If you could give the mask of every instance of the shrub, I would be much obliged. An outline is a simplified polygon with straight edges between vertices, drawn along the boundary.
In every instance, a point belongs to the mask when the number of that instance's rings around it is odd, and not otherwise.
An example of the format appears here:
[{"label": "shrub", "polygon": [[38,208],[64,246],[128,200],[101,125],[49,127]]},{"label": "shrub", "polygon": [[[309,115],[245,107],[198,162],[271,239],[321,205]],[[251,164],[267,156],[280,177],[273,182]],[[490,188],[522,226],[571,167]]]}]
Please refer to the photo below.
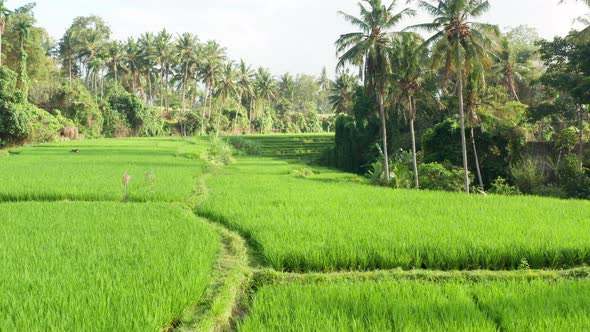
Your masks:
[{"label": "shrub", "polygon": [[511,167],[511,173],[512,177],[517,189],[526,194],[534,194],[537,189],[545,184],[546,176],[539,166],[532,160],[528,159],[528,160],[523,161],[516,164]]},{"label": "shrub", "polygon": [[247,155],[259,155],[261,152],[261,148],[260,144],[252,140],[249,140],[243,137],[239,136],[229,137],[229,142],[233,147],[233,148],[242,152]]},{"label": "shrub", "polygon": [[577,156],[573,154],[569,154],[565,159],[561,167],[560,172],[561,184],[564,191],[568,198],[590,199],[590,177],[579,169],[579,160]]},{"label": "shrub", "polygon": [[432,190],[461,192],[465,190],[465,187],[463,177],[463,171],[461,168],[450,166],[446,166],[439,163],[427,163],[419,166],[420,180],[421,189]]},{"label": "shrub", "polygon": [[491,190],[490,188],[490,193],[500,195],[506,195],[510,196],[521,195],[521,192],[515,187],[507,183],[507,180],[501,177],[498,177],[492,185]]},{"label": "shrub", "polygon": [[209,148],[207,152],[207,156],[210,161],[216,164],[220,164],[225,165],[231,164],[233,162],[232,153],[233,155],[232,148],[225,141],[217,137],[211,138],[211,143]]}]

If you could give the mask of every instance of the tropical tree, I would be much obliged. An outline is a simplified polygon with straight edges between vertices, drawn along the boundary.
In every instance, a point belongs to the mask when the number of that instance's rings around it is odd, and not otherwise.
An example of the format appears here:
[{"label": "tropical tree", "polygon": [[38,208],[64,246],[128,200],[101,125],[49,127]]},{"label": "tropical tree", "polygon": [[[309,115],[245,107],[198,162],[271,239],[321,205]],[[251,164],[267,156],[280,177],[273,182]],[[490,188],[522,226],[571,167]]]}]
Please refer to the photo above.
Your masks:
[{"label": "tropical tree", "polygon": [[147,86],[147,91],[144,93],[146,102],[152,104],[155,93],[154,92],[155,81],[156,51],[156,39],[153,33],[148,32],[141,35],[138,41],[139,52],[138,65],[138,70],[145,78]]},{"label": "tropical tree", "polygon": [[335,112],[342,114],[352,115],[353,99],[354,94],[357,88],[358,84],[357,78],[352,75],[347,71],[343,71],[336,79],[336,81],[332,83],[329,96],[329,100]]},{"label": "tropical tree", "polygon": [[209,110],[207,118],[210,119],[212,111],[212,105],[213,93],[216,89],[216,85],[219,80],[219,76],[223,66],[223,64],[226,59],[225,48],[221,47],[216,41],[208,41],[201,50],[200,55],[201,61],[198,75],[205,85],[205,107],[203,107],[203,111],[201,125],[201,136],[204,135],[205,125],[207,99],[209,99]]},{"label": "tropical tree", "polygon": [[2,37],[6,28],[6,25],[9,18],[12,12],[5,6],[5,0],[0,0],[0,66],[2,66]]},{"label": "tropical tree", "polygon": [[199,42],[198,37],[188,33],[183,33],[176,42],[176,52],[178,56],[180,79],[180,87],[182,91],[182,112],[186,112],[186,99],[187,89],[189,85],[190,79],[196,75],[197,63],[197,59],[199,48]]},{"label": "tropical tree", "polygon": [[168,112],[168,98],[169,76],[174,59],[174,54],[172,46],[172,35],[170,34],[164,29],[156,35],[155,48],[154,48],[156,60],[159,65],[159,75],[160,97],[159,95],[160,103],[160,110],[164,109]]},{"label": "tropical tree", "polygon": [[126,55],[123,51],[123,46],[119,41],[114,41],[109,44],[108,49],[108,53],[106,61],[106,65],[107,65],[110,73],[114,79],[116,83],[119,83],[119,79],[120,75],[119,73],[127,71],[128,69],[126,66],[126,61],[125,57]]},{"label": "tropical tree", "polygon": [[338,68],[341,68],[347,64],[351,64],[359,67],[367,90],[373,91],[377,97],[381,127],[385,168],[386,184],[390,185],[390,174],[387,141],[387,122],[384,105],[384,101],[386,78],[388,71],[388,62],[386,58],[386,50],[393,29],[405,17],[414,15],[414,11],[407,7],[398,13],[392,12],[398,1],[394,0],[388,6],[383,4],[381,0],[363,0],[358,4],[360,8],[360,16],[356,17],[343,12],[339,12],[346,20],[361,31],[343,34],[336,42],[337,52],[339,56]]},{"label": "tropical tree", "polygon": [[[248,113],[248,117],[249,125],[248,130],[252,129],[251,128],[251,117],[252,107],[254,99],[254,92],[253,81],[254,73],[250,66],[248,66],[242,59],[237,69],[236,77],[238,88],[239,94],[238,101],[239,107],[242,107],[242,99],[244,98],[249,101]],[[234,132],[237,124],[239,112],[234,119]]]},{"label": "tropical tree", "polygon": [[480,65],[485,61],[492,43],[491,35],[499,35],[499,28],[494,25],[474,22],[473,19],[480,17],[491,7],[487,0],[420,0],[417,5],[435,18],[432,23],[416,25],[410,28],[422,28],[429,32],[434,32],[433,36],[426,40],[425,45],[433,45],[433,58],[445,59],[445,72],[449,72],[453,63],[456,71],[456,80],[460,119],[465,191],[469,194],[470,190],[466,135],[465,130],[464,91],[464,75],[463,68],[468,58],[475,65]]},{"label": "tropical tree", "polygon": [[261,135],[264,131],[266,120],[267,106],[267,102],[272,102],[276,98],[277,94],[277,84],[272,75],[266,68],[260,67],[256,74],[256,78],[254,83],[254,87],[256,95],[261,102],[262,114],[262,122],[260,131]]},{"label": "tropical tree", "polygon": [[17,21],[14,26],[18,34],[20,41],[20,54],[19,58],[18,71],[18,78],[17,85],[20,90],[26,93],[28,92],[29,82],[27,70],[27,53],[25,49],[25,41],[29,38],[31,29],[33,25],[31,21],[27,19],[22,19]]},{"label": "tropical tree", "polygon": [[141,53],[138,42],[133,38],[128,38],[126,43],[124,47],[124,54],[125,66],[130,76],[131,92],[132,94],[136,94],[137,92],[140,70]]},{"label": "tropical tree", "polygon": [[419,178],[417,156],[415,125],[417,110],[417,100],[421,98],[430,98],[434,100],[437,99],[423,89],[424,82],[429,72],[428,63],[429,61],[428,50],[423,47],[424,40],[417,33],[406,33],[393,37],[389,51],[389,60],[392,68],[396,69],[392,72],[390,81],[393,83],[394,87],[396,103],[401,107],[404,112],[405,117],[409,120],[412,143],[412,159],[415,184],[416,189],[420,187]]},{"label": "tropical tree", "polygon": [[221,106],[218,113],[217,123],[216,130],[216,136],[219,136],[220,129],[221,123],[221,119],[223,115],[223,111],[225,107],[228,100],[232,98],[237,98],[239,89],[237,82],[237,74],[234,63],[230,61],[223,68],[218,85],[218,89],[217,93],[221,100]]}]

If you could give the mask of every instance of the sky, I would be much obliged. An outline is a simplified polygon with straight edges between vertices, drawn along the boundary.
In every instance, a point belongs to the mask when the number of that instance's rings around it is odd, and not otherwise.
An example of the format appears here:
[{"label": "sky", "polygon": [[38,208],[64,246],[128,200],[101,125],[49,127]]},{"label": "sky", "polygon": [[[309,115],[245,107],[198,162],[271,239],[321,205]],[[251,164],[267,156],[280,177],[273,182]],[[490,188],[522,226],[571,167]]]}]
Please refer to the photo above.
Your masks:
[{"label": "sky", "polygon": [[[318,75],[323,67],[327,67],[329,73],[333,72],[337,61],[334,44],[340,35],[355,30],[336,13],[341,10],[354,15],[358,13],[358,0],[136,0],[36,0],[37,6],[35,12],[39,25],[47,29],[50,35],[59,40],[75,16],[100,15],[111,27],[114,38],[125,39],[130,36],[136,37],[147,31],[157,32],[165,27],[169,32],[176,33],[190,32],[198,35],[201,41],[214,39],[227,48],[228,55],[235,60],[243,59],[254,67],[265,66],[278,75],[286,72]],[[566,34],[572,29],[574,18],[590,13],[590,9],[572,0],[567,4],[559,4],[559,0],[490,0],[492,8],[480,21],[498,24],[503,30],[523,24],[537,28],[541,36],[545,38]],[[413,24],[429,22],[429,17],[422,13],[415,17],[400,24],[399,29]],[[10,9],[35,0],[8,0],[6,4]],[[406,1],[398,0],[398,10],[405,6]]]}]

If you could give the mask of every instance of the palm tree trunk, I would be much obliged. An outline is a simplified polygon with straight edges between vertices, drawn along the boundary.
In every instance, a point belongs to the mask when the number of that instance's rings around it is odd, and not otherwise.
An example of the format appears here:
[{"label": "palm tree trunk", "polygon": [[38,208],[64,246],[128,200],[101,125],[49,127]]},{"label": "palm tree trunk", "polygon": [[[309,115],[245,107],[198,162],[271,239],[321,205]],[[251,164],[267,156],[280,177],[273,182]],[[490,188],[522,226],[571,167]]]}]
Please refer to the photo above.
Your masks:
[{"label": "palm tree trunk", "polygon": [[202,110],[201,128],[201,132],[200,135],[203,136],[204,136],[204,132],[205,120],[206,115],[207,103],[209,91],[208,87],[206,87],[205,90],[205,97],[204,104]]},{"label": "palm tree trunk", "polygon": [[242,97],[240,92],[238,99],[238,109],[234,118],[233,128],[232,129],[232,133],[235,134],[236,129],[237,125],[237,121],[239,116],[239,111],[242,105],[242,101],[241,103]]},{"label": "palm tree trunk", "polygon": [[584,108],[583,106],[579,106],[579,143],[578,150],[579,168],[580,172],[584,171],[583,167],[584,155],[584,124],[583,120]]},{"label": "palm tree trunk", "polygon": [[[0,66],[2,66],[2,39],[3,31],[0,31]],[[4,27],[0,27],[1,30]]]},{"label": "palm tree trunk", "polygon": [[216,136],[219,137],[220,130],[221,118],[223,110],[225,106],[225,98],[222,97],[222,104],[220,109],[218,113],[218,116],[216,130]]},{"label": "palm tree trunk", "polygon": [[456,56],[458,88],[459,107],[460,119],[462,147],[463,160],[465,192],[468,194],[470,193],[469,172],[468,168],[467,149],[466,137],[465,128],[465,114],[464,110],[463,87],[463,81],[462,66],[460,52],[459,43],[457,43],[456,48]]},{"label": "palm tree trunk", "polygon": [[479,185],[483,191],[484,187],[480,165],[478,155],[475,138],[474,127],[470,125],[471,139],[472,145],[475,159],[476,167],[478,177]]},{"label": "palm tree trunk", "polygon": [[248,113],[248,134],[250,134],[252,130],[252,125],[253,107],[254,101],[253,96],[250,100],[250,103]]},{"label": "palm tree trunk", "polygon": [[389,158],[388,154],[387,135],[386,120],[384,106],[384,87],[380,87],[378,90],[378,95],[379,109],[381,120],[381,128],[383,143],[383,149],[384,161],[386,181],[387,186],[391,185],[390,184],[390,179]]},{"label": "palm tree trunk", "polygon": [[411,113],[410,122],[410,126],[412,142],[412,156],[413,168],[415,180],[415,189],[419,189],[420,185],[419,184],[419,178],[417,158],[416,140],[414,123],[415,123],[416,108],[414,99],[411,96],[410,101]]}]

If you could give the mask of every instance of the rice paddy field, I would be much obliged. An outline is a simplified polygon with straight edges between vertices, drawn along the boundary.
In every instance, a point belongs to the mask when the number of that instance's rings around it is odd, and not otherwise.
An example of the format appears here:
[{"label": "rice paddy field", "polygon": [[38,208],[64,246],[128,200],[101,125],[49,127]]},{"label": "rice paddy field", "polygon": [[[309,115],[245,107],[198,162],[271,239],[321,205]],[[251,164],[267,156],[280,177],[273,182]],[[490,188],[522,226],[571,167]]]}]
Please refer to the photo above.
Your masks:
[{"label": "rice paddy field", "polygon": [[239,331],[413,331],[581,331],[590,329],[590,284],[589,280],[551,283],[541,280],[531,281],[492,282],[473,284],[452,282],[442,283],[407,281],[398,281],[276,285],[264,287],[258,291],[249,316],[239,326]]},{"label": "rice paddy field", "polygon": [[[129,201],[159,201],[174,202],[190,196],[194,186],[194,179],[200,174],[202,163],[198,158],[202,150],[193,139],[188,141],[175,138],[151,139],[100,140],[39,145],[34,147],[9,150],[11,156],[0,161],[0,197],[3,201],[56,200],[122,200],[123,194],[121,180],[125,172],[132,177],[129,186]],[[71,153],[76,149],[80,149],[80,153]]]},{"label": "rice paddy field", "polygon": [[165,204],[82,203],[80,202],[44,203],[0,203],[0,331],[155,331],[167,327],[187,309],[194,305],[209,283],[209,275],[214,265],[219,246],[216,233],[204,222],[185,209]]},{"label": "rice paddy field", "polygon": [[[585,201],[566,201],[528,197],[474,196],[434,192],[400,191],[371,187],[363,177],[305,164],[316,159],[333,139],[329,135],[247,136],[262,147],[260,157],[234,156],[234,163],[226,166],[212,165],[205,159],[211,142],[205,138],[116,139],[38,145],[10,150],[0,163],[0,331],[212,331],[217,330],[270,331],[590,331],[590,203]],[[122,175],[129,174],[128,199],[123,199]],[[462,273],[480,273],[492,278],[465,278]],[[265,272],[274,275],[280,283],[264,279]],[[458,275],[438,281],[439,273]],[[516,273],[524,278],[505,278],[505,273]],[[412,278],[415,272],[432,278]],[[559,270],[577,268],[575,274]]]},{"label": "rice paddy field", "polygon": [[303,166],[282,161],[269,161],[259,158],[247,158],[227,168],[223,173],[209,180],[210,198],[201,209],[205,215],[218,220],[245,235],[258,250],[263,261],[278,270],[303,272],[314,271],[366,270],[400,268],[407,269],[464,270],[486,269],[495,270],[517,269],[524,262],[532,268],[551,268],[556,269],[579,266],[590,263],[590,201],[567,201],[528,197],[476,196],[467,197],[462,194],[436,192],[396,191],[362,184],[362,179],[325,169],[313,169],[311,175],[301,177]]}]

